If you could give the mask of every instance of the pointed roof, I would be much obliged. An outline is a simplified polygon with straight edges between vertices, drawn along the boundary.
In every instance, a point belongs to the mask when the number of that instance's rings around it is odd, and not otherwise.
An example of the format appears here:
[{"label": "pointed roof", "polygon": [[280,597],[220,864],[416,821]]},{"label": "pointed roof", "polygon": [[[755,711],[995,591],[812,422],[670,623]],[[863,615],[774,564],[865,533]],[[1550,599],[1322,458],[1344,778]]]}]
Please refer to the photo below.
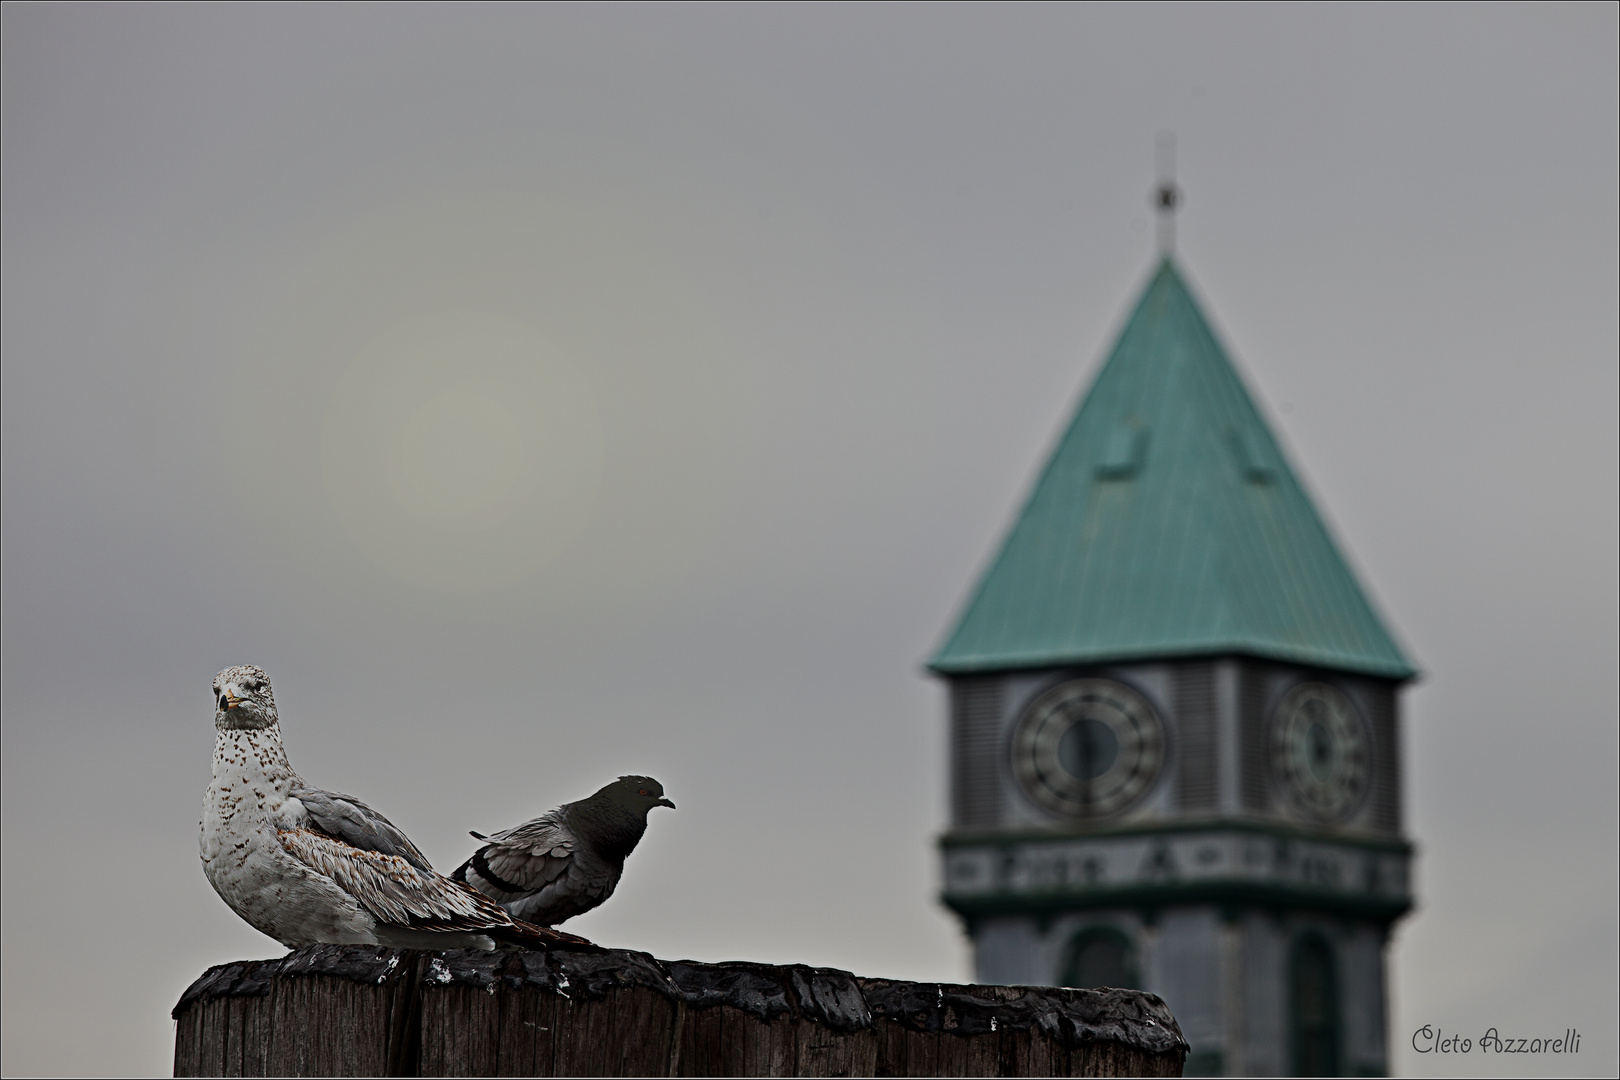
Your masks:
[{"label": "pointed roof", "polygon": [[1398,679],[1416,674],[1361,590],[1169,257],[1159,267],[956,627],[928,667],[943,674],[1193,655],[1242,654]]}]

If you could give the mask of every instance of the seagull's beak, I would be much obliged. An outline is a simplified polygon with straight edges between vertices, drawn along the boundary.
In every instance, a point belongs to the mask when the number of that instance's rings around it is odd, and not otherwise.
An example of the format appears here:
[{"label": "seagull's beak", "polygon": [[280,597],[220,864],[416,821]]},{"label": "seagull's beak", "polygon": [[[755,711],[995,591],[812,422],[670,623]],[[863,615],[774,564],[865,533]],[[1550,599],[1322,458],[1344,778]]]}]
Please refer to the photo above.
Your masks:
[{"label": "seagull's beak", "polygon": [[240,705],[244,699],[227,690],[222,698],[224,706],[227,711]]},{"label": "seagull's beak", "polygon": [[673,802],[666,798],[660,798],[654,800],[654,805],[659,805],[674,809],[675,805]]}]

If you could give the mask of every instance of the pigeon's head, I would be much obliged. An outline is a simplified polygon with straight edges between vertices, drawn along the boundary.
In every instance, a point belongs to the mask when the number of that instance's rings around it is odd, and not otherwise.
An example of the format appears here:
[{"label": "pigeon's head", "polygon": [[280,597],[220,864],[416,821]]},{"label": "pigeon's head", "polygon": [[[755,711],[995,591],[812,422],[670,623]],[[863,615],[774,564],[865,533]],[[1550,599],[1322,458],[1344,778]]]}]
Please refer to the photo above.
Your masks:
[{"label": "pigeon's head", "polygon": [[263,729],[277,723],[277,712],[269,680],[263,669],[253,665],[239,665],[222,670],[214,679],[213,686],[216,707],[215,724],[219,729]]},{"label": "pigeon's head", "polygon": [[675,804],[664,796],[664,789],[658,781],[646,776],[628,775],[620,778],[602,789],[593,797],[637,812],[644,817],[655,806],[675,808]]}]

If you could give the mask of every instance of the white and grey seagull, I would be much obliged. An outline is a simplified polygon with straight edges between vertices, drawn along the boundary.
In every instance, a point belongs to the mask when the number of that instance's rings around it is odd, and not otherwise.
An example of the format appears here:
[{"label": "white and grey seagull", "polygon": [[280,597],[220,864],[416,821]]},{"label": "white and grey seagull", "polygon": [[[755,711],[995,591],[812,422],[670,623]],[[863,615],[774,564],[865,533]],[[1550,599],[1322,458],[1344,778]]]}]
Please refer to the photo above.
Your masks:
[{"label": "white and grey seagull", "polygon": [[369,944],[422,949],[495,948],[497,940],[536,948],[558,943],[587,944],[584,939],[520,922],[476,890],[437,874],[417,847],[388,819],[354,797],[309,787],[289,765],[268,676],[257,666],[245,665],[222,670],[214,681],[216,744],[200,829],[200,850],[205,875],[224,901],[250,925],[290,947],[316,943]]}]

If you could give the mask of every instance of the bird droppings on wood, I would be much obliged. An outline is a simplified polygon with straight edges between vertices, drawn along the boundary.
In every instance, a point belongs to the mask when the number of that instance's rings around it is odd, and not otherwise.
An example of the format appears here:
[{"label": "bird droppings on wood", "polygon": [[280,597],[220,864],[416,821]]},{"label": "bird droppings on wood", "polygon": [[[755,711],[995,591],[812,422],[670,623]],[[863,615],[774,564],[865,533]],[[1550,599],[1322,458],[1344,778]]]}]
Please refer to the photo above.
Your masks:
[{"label": "bird droppings on wood", "polygon": [[972,1075],[1179,1075],[1188,1047],[1163,1000],[1142,991],[960,985],[862,979],[841,970],[795,965],[661,961],[639,952],[409,951],[373,946],[308,945],[277,960],[232,963],[209,969],[176,1004],[176,1075],[797,1075],[841,1076]]}]

